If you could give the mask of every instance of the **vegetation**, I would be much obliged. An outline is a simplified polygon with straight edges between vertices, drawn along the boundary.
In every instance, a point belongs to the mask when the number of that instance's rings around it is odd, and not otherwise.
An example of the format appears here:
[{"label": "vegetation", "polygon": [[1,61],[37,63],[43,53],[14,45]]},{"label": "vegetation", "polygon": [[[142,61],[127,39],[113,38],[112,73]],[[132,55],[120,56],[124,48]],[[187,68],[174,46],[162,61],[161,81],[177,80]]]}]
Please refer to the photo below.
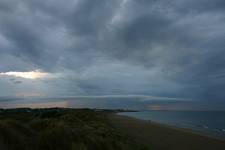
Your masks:
[{"label": "vegetation", "polygon": [[22,109],[0,110],[0,149],[4,150],[74,150],[142,150],[146,148],[139,145],[126,135],[119,132],[108,122],[106,115],[110,112],[96,110],[82,109],[63,109],[54,108],[50,109]]}]

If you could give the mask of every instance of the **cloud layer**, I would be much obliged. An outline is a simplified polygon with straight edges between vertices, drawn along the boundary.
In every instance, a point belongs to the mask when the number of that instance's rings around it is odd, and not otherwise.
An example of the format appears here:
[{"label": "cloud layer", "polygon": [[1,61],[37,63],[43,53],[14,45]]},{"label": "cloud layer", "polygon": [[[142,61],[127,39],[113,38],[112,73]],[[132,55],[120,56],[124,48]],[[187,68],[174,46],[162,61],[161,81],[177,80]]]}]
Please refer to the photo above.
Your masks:
[{"label": "cloud layer", "polygon": [[[0,72],[0,77],[3,76],[8,76],[20,78],[30,79],[34,79],[45,78],[49,77],[50,75],[49,73],[43,72],[36,70],[35,71],[25,72]],[[15,82],[18,83],[20,82]]]},{"label": "cloud layer", "polygon": [[47,95],[122,95],[135,94],[198,100],[211,101],[224,101],[225,95],[225,41],[225,0],[176,0],[172,1],[156,0],[69,0],[65,2],[48,0],[43,2],[35,0],[0,0],[0,72],[4,73],[11,72],[28,72],[39,69],[52,74],[61,74],[58,78],[33,81],[25,79],[13,81],[8,77],[0,77],[0,96],[11,95],[15,93],[43,93]]}]

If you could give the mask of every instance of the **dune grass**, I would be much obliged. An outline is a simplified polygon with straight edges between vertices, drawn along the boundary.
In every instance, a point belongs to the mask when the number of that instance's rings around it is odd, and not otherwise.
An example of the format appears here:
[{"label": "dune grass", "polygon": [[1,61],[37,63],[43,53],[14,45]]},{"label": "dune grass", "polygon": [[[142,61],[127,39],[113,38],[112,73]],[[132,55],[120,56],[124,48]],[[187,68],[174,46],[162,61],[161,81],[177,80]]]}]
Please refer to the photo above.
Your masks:
[{"label": "dune grass", "polygon": [[171,128],[157,124],[117,115],[113,111],[105,110],[75,109],[64,109],[53,108],[49,109],[23,109],[1,110],[0,113],[0,150],[198,150],[202,149],[207,150],[225,150],[225,141],[218,140],[177,129]]},{"label": "dune grass", "polygon": [[0,148],[7,150],[75,150],[143,150],[147,148],[138,144],[133,140],[129,137],[119,132],[108,122],[106,113],[102,111],[97,111],[86,109],[44,109],[30,110],[28,111],[15,110],[13,111],[2,111],[0,114]]}]

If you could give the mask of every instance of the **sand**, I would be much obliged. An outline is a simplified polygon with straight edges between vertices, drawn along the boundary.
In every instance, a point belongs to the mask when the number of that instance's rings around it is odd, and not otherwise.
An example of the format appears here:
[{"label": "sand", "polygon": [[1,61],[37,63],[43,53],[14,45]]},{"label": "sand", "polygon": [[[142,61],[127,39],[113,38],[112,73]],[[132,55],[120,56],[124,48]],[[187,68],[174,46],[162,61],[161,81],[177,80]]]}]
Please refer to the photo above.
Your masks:
[{"label": "sand", "polygon": [[150,122],[129,117],[117,115],[118,114],[110,114],[108,118],[114,127],[125,134],[129,136],[139,143],[140,143],[147,146],[150,150],[152,149],[157,150],[225,150],[225,140],[216,139],[214,138],[201,135],[193,133],[190,131],[176,128],[167,126],[152,122]]}]

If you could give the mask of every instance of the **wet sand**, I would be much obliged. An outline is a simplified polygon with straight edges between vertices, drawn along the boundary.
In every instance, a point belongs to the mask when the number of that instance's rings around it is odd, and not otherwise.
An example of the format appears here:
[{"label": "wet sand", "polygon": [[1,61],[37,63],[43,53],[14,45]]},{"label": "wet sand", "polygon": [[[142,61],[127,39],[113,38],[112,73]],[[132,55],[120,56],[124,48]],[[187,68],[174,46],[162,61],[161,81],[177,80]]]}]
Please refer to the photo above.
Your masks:
[{"label": "wet sand", "polygon": [[225,140],[216,139],[211,137],[209,137],[202,135],[196,134],[190,131],[159,124],[158,123],[150,122],[133,118],[124,116],[122,116],[115,114],[110,114],[108,118],[114,127],[125,134],[126,134],[131,137],[136,141],[142,144],[147,146],[149,149],[160,150],[225,150]]}]

